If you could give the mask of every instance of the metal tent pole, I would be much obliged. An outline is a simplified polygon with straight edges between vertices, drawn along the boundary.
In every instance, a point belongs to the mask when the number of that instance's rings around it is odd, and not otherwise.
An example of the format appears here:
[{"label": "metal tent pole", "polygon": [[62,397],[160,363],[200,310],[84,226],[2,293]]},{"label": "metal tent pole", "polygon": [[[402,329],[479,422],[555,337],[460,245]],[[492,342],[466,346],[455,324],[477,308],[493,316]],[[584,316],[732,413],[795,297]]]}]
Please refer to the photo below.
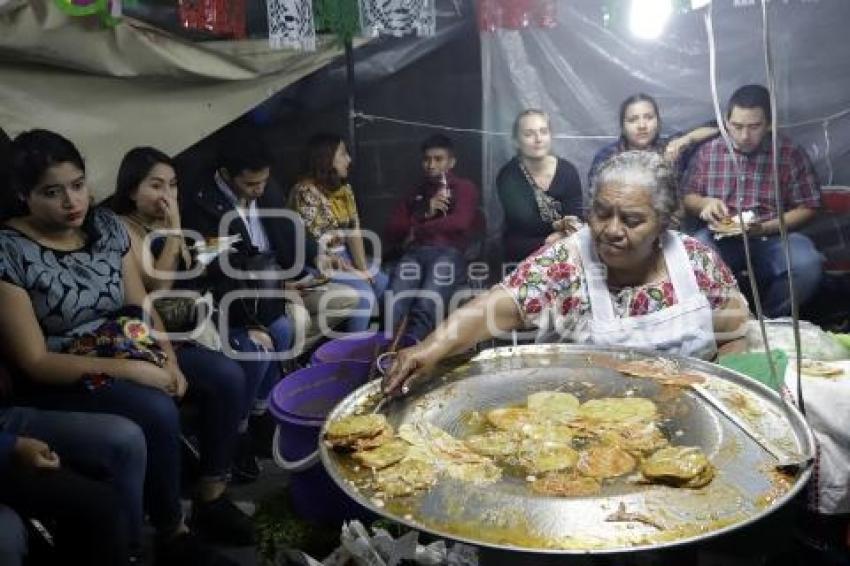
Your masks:
[{"label": "metal tent pole", "polygon": [[356,94],[355,89],[356,81],[354,63],[354,55],[352,39],[348,38],[344,43],[346,68],[346,76],[348,107],[348,141],[354,165],[354,171],[356,176],[357,164],[358,146],[356,134]]}]

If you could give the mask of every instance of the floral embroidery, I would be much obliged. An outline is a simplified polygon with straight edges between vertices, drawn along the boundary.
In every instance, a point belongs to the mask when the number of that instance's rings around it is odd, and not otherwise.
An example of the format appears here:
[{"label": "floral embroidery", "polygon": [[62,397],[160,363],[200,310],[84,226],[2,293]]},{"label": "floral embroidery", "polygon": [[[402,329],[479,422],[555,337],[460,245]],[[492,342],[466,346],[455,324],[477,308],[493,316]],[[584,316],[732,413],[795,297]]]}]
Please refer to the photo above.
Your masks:
[{"label": "floral embroidery", "polygon": [[301,182],[294,187],[290,199],[290,207],[300,214],[304,220],[306,228],[314,238],[319,239],[341,229],[352,228],[358,224],[358,215],[352,189],[348,184],[337,189],[342,192],[339,196],[341,200],[345,202],[344,211],[346,218],[339,218],[343,211],[334,211],[334,203],[314,184],[307,182]]},{"label": "floral embroidery", "polygon": [[[576,237],[571,237],[540,249],[518,265],[515,271],[502,281],[502,286],[515,297],[527,321],[533,324],[539,321],[544,310],[552,309],[558,328],[573,328],[581,319],[590,317],[590,307],[586,288],[585,275],[578,251]],[[707,297],[712,310],[723,306],[730,295],[737,292],[737,284],[729,269],[712,250],[691,237],[682,235],[683,242],[700,289]],[[641,316],[672,306],[678,302],[672,283],[667,279],[661,282],[636,287],[624,288],[611,294],[616,316]]]}]

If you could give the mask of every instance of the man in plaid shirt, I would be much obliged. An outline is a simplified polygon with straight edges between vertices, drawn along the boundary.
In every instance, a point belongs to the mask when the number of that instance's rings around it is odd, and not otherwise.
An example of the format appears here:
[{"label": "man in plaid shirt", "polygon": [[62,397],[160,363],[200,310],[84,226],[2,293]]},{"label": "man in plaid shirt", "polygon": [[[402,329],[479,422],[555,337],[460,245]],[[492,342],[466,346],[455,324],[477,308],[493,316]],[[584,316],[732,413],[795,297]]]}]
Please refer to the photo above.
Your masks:
[{"label": "man in plaid shirt", "polygon": [[[726,128],[733,142],[734,151],[731,156],[722,138],[717,138],[704,145],[695,156],[683,187],[685,207],[688,213],[700,218],[706,225],[695,234],[697,238],[718,250],[724,260],[737,275],[746,269],[744,250],[740,235],[715,240],[712,233],[730,218],[736,219],[739,211],[753,211],[756,220],[747,229],[755,278],[759,286],[764,312],[769,317],[789,316],[790,312],[790,295],[788,287],[788,269],[779,232],[778,213],[773,185],[773,154],[770,134],[771,112],[768,90],[760,84],[740,87],[732,96],[727,107]],[[817,290],[822,274],[822,257],[810,239],[797,231],[814,217],[820,205],[820,186],[807,155],[787,138],[779,136],[778,145],[779,160],[778,169],[784,221],[788,230],[794,284],[799,303],[805,303]]]}]

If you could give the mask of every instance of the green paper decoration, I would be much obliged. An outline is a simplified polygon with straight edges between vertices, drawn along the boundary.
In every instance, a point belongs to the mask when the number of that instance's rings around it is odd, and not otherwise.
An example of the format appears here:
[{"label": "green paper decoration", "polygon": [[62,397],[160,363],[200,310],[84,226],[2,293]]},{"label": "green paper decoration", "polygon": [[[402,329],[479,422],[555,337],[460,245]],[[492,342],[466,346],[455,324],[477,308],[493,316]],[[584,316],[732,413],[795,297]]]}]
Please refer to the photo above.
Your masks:
[{"label": "green paper decoration", "polygon": [[333,33],[341,44],[351,41],[354,36],[359,34],[361,29],[359,9],[359,4],[357,0],[313,0],[315,22],[317,30],[327,31]]},{"label": "green paper decoration", "polygon": [[85,5],[76,4],[73,0],[53,0],[58,8],[68,15],[75,17],[83,17],[99,15],[103,24],[110,27],[115,25],[121,20],[112,16],[108,0],[97,0]]}]

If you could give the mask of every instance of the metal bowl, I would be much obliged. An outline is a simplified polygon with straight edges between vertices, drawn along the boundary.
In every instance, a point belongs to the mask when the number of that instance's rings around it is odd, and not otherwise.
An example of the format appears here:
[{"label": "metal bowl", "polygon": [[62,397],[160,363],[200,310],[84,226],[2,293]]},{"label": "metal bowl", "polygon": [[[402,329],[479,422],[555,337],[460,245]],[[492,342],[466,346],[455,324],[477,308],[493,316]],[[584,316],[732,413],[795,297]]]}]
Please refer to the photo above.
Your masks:
[{"label": "metal bowl", "polygon": [[[772,390],[741,374],[704,361],[624,349],[550,344],[495,348],[441,374],[405,398],[388,404],[384,410],[394,428],[406,423],[427,421],[460,438],[468,433],[471,412],[522,403],[531,392],[556,389],[573,393],[581,400],[632,395],[654,399],[663,417],[662,427],[672,444],[700,446],[718,470],[714,480],[704,488],[692,489],[643,484],[622,479],[605,484],[601,494],[569,498],[536,495],[528,488],[526,478],[506,476],[494,484],[479,485],[443,478],[429,491],[413,496],[383,501],[354,486],[368,471],[359,469],[347,455],[336,453],[320,442],[320,456],[328,473],[347,495],[377,514],[437,536],[500,549],[567,554],[616,553],[667,547],[701,540],[752,524],[788,502],[805,484],[812,472],[808,463],[794,469],[778,471],[775,458],[740,427],[692,389],[663,386],[650,379],[627,377],[612,369],[610,362],[663,357],[676,362],[682,370],[706,375],[705,387],[759,434],[775,451],[803,461],[814,452],[814,438],[802,415]],[[351,394],[330,412],[328,421],[372,410],[380,394],[378,382],[369,383]],[[649,520],[609,520],[618,509]]]}]

